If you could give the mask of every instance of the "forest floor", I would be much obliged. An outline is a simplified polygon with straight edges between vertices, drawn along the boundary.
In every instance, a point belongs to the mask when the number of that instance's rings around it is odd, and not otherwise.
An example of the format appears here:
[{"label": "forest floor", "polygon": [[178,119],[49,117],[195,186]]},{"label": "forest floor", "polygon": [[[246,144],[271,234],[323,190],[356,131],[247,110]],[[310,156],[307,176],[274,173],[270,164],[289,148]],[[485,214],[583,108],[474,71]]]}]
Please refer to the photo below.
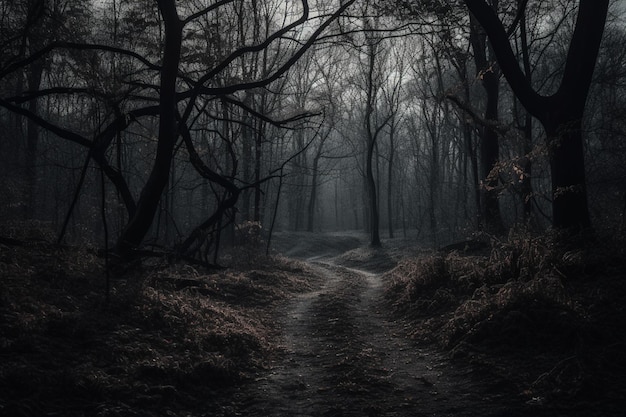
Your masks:
[{"label": "forest floor", "polygon": [[[282,335],[279,355],[271,362],[269,372],[259,378],[256,383],[237,394],[237,415],[272,416],[464,416],[490,415],[510,408],[506,390],[494,390],[498,381],[478,379],[470,368],[453,365],[443,353],[431,347],[422,347],[408,337],[408,324],[393,316],[384,298],[383,271],[392,267],[396,263],[386,252],[360,248],[343,257],[315,256],[306,262],[319,280],[312,290],[301,294],[280,309],[278,315]],[[367,269],[356,269],[341,264],[353,264]]]},{"label": "forest floor", "polygon": [[368,248],[361,234],[301,234],[277,234],[274,245],[281,254],[266,258],[245,249],[232,257],[233,268],[209,273],[187,265],[169,265],[163,260],[148,260],[138,269],[127,274],[112,273],[108,302],[101,259],[87,249],[63,248],[41,242],[22,245],[13,240],[0,243],[0,416],[540,416],[626,416],[626,270],[622,247],[598,245],[593,249],[554,249],[546,238],[520,237],[476,249],[469,246],[438,252],[419,249],[408,239],[387,239],[381,249]]}]

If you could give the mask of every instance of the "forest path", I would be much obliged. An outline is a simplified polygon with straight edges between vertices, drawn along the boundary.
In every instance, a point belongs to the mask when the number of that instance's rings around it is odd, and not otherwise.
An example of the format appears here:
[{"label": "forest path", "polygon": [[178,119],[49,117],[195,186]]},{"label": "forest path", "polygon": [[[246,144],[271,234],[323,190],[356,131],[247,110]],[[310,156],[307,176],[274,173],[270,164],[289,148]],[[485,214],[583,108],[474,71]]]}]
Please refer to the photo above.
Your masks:
[{"label": "forest path", "polygon": [[406,330],[401,323],[393,320],[383,300],[383,286],[380,274],[340,266],[328,259],[308,262],[323,281],[317,290],[300,295],[281,311],[278,320],[283,333],[282,353],[270,365],[269,373],[259,378],[255,384],[237,395],[237,411],[231,409],[228,415],[267,416],[458,416],[493,415],[502,408],[492,402],[500,402],[497,396],[485,396],[491,390],[482,383],[478,384],[467,369],[455,368],[440,354],[431,349],[418,347],[415,342],[406,337]]}]

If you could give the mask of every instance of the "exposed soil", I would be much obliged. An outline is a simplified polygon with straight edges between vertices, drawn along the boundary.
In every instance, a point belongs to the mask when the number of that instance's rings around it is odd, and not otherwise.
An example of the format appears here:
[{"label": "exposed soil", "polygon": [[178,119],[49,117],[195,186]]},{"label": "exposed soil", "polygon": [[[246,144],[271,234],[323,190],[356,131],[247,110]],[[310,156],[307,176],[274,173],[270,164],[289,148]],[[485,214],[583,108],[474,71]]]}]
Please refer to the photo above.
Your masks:
[{"label": "exposed soil", "polygon": [[312,269],[321,277],[321,288],[301,295],[280,312],[283,333],[283,352],[272,362],[270,373],[258,379],[257,384],[239,394],[240,407],[237,414],[251,416],[474,416],[505,415],[515,404],[514,391],[498,385],[498,381],[483,382],[468,368],[454,366],[440,353],[431,348],[421,348],[413,341],[407,338],[408,331],[402,323],[392,319],[384,300],[381,274],[339,266],[330,260],[311,262]]},{"label": "exposed soil", "polygon": [[[419,318],[402,318],[389,300],[393,274],[386,274],[401,261],[424,251],[403,241],[386,242],[385,249],[369,249],[360,236],[308,236],[284,245],[286,252],[304,258],[319,280],[312,290],[298,296],[278,311],[276,322],[281,330],[281,348],[270,364],[268,372],[237,392],[232,407],[223,415],[272,416],[594,416],[624,416],[624,379],[615,375],[617,371],[604,369],[592,370],[578,363],[586,353],[576,352],[578,342],[563,337],[587,318],[570,316],[568,310],[547,309],[532,298],[518,308],[529,313],[509,312],[505,305],[463,336],[470,343],[460,342],[451,350],[435,342],[437,335],[424,333],[428,328],[416,329],[416,325],[450,319],[455,303],[449,304],[446,282],[440,282],[441,288],[432,294],[427,291],[421,294],[435,309]],[[598,362],[612,362],[620,368],[624,355],[608,355],[592,350]],[[570,290],[575,304],[583,311],[586,307],[577,294],[588,294],[587,284]],[[484,262],[485,257],[460,255],[469,262]],[[495,284],[477,291],[496,291],[507,286]],[[594,343],[593,337],[578,330],[579,337]],[[528,318],[535,308],[538,317],[532,325]],[[461,315],[455,319],[460,330],[465,326]],[[621,346],[620,335],[610,346]],[[618,306],[622,293],[614,291]],[[498,322],[500,315],[506,315],[505,323]],[[491,330],[497,334],[478,336]],[[445,303],[438,300],[443,290]],[[505,273],[500,277],[505,283],[508,278]],[[471,291],[467,303],[473,303]],[[597,381],[591,387],[587,381]]]}]

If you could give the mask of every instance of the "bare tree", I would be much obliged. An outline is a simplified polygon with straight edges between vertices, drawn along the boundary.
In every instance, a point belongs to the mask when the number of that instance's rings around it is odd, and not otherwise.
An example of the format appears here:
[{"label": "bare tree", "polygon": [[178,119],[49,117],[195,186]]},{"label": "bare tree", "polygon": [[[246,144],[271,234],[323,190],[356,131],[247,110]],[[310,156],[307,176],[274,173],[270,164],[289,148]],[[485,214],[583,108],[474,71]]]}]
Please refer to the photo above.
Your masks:
[{"label": "bare tree", "polygon": [[[577,20],[569,48],[564,71],[558,90],[549,96],[540,95],[533,87],[519,65],[509,41],[509,37],[503,23],[490,5],[483,0],[464,0],[467,6],[485,30],[490,40],[503,73],[516,96],[529,112],[541,122],[547,134],[547,141],[552,177],[552,191],[553,225],[558,228],[578,230],[590,227],[590,223],[585,176],[584,148],[582,134],[582,120],[607,16],[609,1],[580,0]],[[522,4],[518,13],[525,8],[527,4]]]},{"label": "bare tree", "polygon": [[[499,133],[488,124],[497,124],[499,117],[499,109],[500,71],[492,55],[492,48],[480,26],[472,16],[470,20],[470,42],[472,46],[477,73],[477,78],[481,80],[485,92],[486,100],[484,114],[484,119],[489,123],[481,128],[480,149],[482,173],[481,178],[483,182],[482,187],[483,201],[481,205],[483,211],[482,215],[483,221],[487,229],[492,231],[501,232],[503,228],[499,205],[497,184],[498,176],[496,172],[499,159]],[[491,1],[491,6],[497,14],[499,1]]]},{"label": "bare tree", "polygon": [[[127,254],[140,245],[151,227],[163,194],[169,182],[176,178],[174,157],[180,146],[180,140],[208,109],[207,104],[225,102],[249,114],[262,129],[263,124],[282,126],[301,117],[293,114],[280,121],[268,115],[265,104],[256,109],[236,97],[237,93],[266,87],[281,79],[336,19],[357,0],[343,2],[328,14],[311,17],[307,0],[292,4],[288,10],[284,10],[283,23],[268,20],[246,45],[237,45],[213,62],[203,62],[194,59],[197,40],[195,27],[201,19],[211,14],[216,15],[235,4],[234,0],[221,0],[211,4],[180,4],[172,0],[160,0],[141,12],[159,14],[155,20],[158,37],[147,36],[142,40],[157,46],[162,32],[163,47],[158,55],[151,47],[138,43],[136,50],[96,43],[52,42],[2,70],[0,77],[31,64],[60,50],[97,52],[116,55],[131,61],[121,90],[108,92],[93,88],[60,87],[37,93],[30,92],[29,100],[52,95],[90,95],[104,98],[112,105],[94,141],[66,127],[62,127],[14,104],[15,100],[7,100],[0,102],[5,108],[62,137],[89,149],[89,156],[101,165],[126,202],[129,219],[119,237],[116,247],[119,254]],[[134,185],[142,190],[136,202],[120,169],[110,166],[108,150],[113,140],[142,118],[159,119],[154,160],[146,167],[149,172],[144,183]],[[239,60],[263,55],[261,71],[250,78],[240,77],[227,79],[222,75]],[[253,183],[260,184],[260,144],[263,139],[258,136],[255,155],[257,161]],[[221,181],[222,175],[214,171],[208,180],[226,186],[230,181]],[[252,186],[255,190],[256,217],[260,217],[260,189]],[[247,190],[249,182],[235,186],[240,190]],[[309,23],[310,29],[306,32],[296,30]],[[271,49],[281,42],[287,47],[280,49]],[[115,66],[118,73],[122,73],[121,62]],[[232,196],[239,196],[241,192],[232,192]],[[171,203],[176,199],[167,197]]]}]

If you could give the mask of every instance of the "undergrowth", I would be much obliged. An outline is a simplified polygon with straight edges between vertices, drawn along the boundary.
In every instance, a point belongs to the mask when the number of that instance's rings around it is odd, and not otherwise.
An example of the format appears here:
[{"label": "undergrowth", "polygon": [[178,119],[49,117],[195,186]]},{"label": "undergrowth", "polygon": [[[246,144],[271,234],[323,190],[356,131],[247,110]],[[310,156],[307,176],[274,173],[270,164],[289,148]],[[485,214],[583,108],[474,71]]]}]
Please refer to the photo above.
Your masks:
[{"label": "undergrowth", "polygon": [[517,383],[521,393],[530,401],[545,402],[597,397],[626,398],[626,346],[624,306],[626,302],[626,266],[624,262],[624,242],[611,239],[597,239],[574,242],[556,234],[534,235],[527,232],[514,231],[505,239],[491,241],[491,249],[481,253],[433,252],[405,260],[385,276],[387,285],[386,295],[396,312],[412,323],[412,337],[424,343],[435,343],[449,351],[453,358],[466,362],[485,365]]},{"label": "undergrowth", "polygon": [[302,264],[275,257],[242,270],[232,269],[209,274],[186,265],[172,266],[156,262],[129,276],[112,276],[110,302],[106,302],[102,260],[92,250],[64,248],[40,242],[22,246],[0,245],[0,415],[23,416],[45,415],[100,416],[178,415],[197,410],[207,411],[219,405],[221,391],[245,382],[256,371],[263,368],[275,350],[277,332],[272,315],[273,307],[289,294],[306,288],[309,275]]}]

